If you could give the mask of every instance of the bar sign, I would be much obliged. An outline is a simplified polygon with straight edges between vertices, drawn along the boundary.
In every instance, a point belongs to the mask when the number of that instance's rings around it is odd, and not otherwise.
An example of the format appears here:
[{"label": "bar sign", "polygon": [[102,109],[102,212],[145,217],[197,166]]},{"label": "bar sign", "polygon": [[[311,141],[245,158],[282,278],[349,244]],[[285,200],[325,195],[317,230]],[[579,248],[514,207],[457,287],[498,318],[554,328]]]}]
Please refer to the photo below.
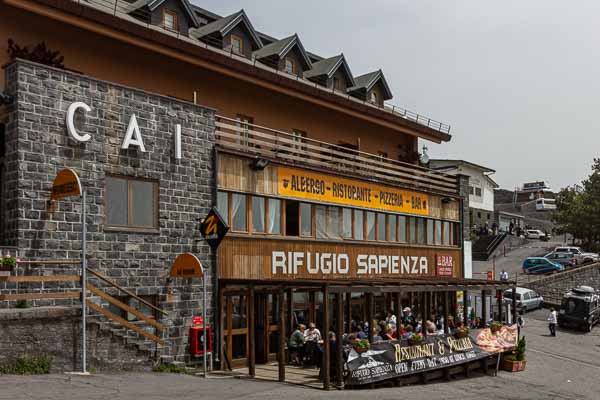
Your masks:
[{"label": "bar sign", "polygon": [[453,257],[450,255],[436,255],[436,276],[449,277],[453,277]]}]

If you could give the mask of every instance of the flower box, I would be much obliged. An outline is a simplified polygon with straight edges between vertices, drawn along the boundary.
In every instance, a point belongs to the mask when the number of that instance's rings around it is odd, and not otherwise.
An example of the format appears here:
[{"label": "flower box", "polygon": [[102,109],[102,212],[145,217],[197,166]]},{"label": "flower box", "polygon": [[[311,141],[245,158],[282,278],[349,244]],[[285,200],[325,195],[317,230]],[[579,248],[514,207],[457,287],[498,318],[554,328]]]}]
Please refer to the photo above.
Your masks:
[{"label": "flower box", "polygon": [[502,369],[509,372],[517,372],[524,371],[525,369],[526,364],[526,360],[518,361],[514,360],[511,358],[507,357],[503,357],[502,364]]}]

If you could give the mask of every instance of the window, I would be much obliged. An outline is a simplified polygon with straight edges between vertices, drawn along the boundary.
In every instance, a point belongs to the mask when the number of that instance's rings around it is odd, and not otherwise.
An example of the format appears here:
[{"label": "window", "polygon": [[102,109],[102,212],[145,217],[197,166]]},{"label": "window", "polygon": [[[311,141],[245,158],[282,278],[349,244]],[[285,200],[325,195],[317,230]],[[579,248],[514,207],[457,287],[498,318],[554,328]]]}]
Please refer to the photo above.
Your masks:
[{"label": "window", "polygon": [[219,213],[226,223],[228,226],[229,224],[229,197],[227,192],[225,192],[219,191],[217,195],[217,209]]},{"label": "window", "polygon": [[252,196],[252,232],[265,233],[265,199],[262,197]]},{"label": "window", "polygon": [[284,63],[284,71],[290,74],[295,74],[296,70],[294,60],[293,60],[289,58],[285,58]]},{"label": "window", "polygon": [[340,207],[328,206],[327,209],[327,227],[326,231],[327,233],[327,237],[331,239],[337,239],[341,237],[340,232],[341,234]]},{"label": "window", "polygon": [[417,243],[417,221],[416,223],[417,218],[413,217],[409,217],[408,219],[409,227],[409,243],[413,244]]},{"label": "window", "polygon": [[434,240],[435,238],[435,244],[439,245],[442,244],[442,221],[438,220],[436,220],[434,225],[435,229]]},{"label": "window", "polygon": [[312,208],[311,204],[305,203],[301,203],[300,206],[301,231],[301,236],[312,236]]},{"label": "window", "polygon": [[425,218],[416,218],[417,222],[417,235],[418,233],[417,242],[419,244],[425,244],[426,242]]},{"label": "window", "polygon": [[163,12],[163,27],[166,29],[173,31],[179,31],[177,14],[173,11],[164,9]]},{"label": "window", "polygon": [[478,187],[479,188],[475,188],[475,196],[480,197],[482,196],[482,189]]},{"label": "window", "polygon": [[230,38],[231,47],[231,51],[234,53],[242,55],[243,53],[243,43],[242,39],[238,36],[232,34]]},{"label": "window", "polygon": [[285,218],[286,222],[285,227],[285,231],[287,236],[299,236],[300,232],[300,223],[299,219],[300,215],[300,203],[296,201],[292,201],[288,200],[285,204],[286,211]]},{"label": "window", "polygon": [[344,91],[345,91],[344,85],[342,80],[337,77],[334,76],[332,79],[332,85],[335,90]]},{"label": "window", "polygon": [[376,104],[378,104],[378,97],[376,92],[372,91],[371,90],[370,97],[370,102]]},{"label": "window", "polygon": [[489,212],[488,214],[487,212],[487,220],[490,220],[490,216],[491,217]]},{"label": "window", "polygon": [[425,220],[428,222],[426,224],[427,228],[427,244],[434,244],[434,220],[430,219]]},{"label": "window", "polygon": [[347,239],[351,239],[353,237],[352,226],[352,209],[347,208],[343,208],[342,211],[342,237]]},{"label": "window", "polygon": [[474,188],[473,186],[469,186],[469,193],[470,195],[474,195]]},{"label": "window", "polygon": [[363,240],[364,238],[364,212],[361,210],[354,210],[354,238],[357,240]]},{"label": "window", "polygon": [[231,227],[233,231],[247,231],[247,212],[246,195],[243,194],[233,193],[231,198],[232,200],[232,225]]},{"label": "window", "polygon": [[386,236],[386,215],[382,213],[377,213],[377,227],[378,235],[377,240],[381,241],[385,241],[387,239]]},{"label": "window", "polygon": [[388,215],[389,235],[389,240],[394,242],[397,241],[397,221],[398,217],[395,215]]},{"label": "window", "polygon": [[477,216],[480,220],[481,218],[481,212],[477,212]]},{"label": "window", "polygon": [[366,224],[367,236],[367,240],[376,240],[376,228],[375,213],[373,212],[366,212]]},{"label": "window", "polygon": [[107,226],[118,227],[122,227],[157,230],[158,228],[158,183],[153,181],[143,180],[127,177],[106,176],[106,222]]},{"label": "window", "polygon": [[281,234],[281,200],[269,198],[268,201],[268,234]]},{"label": "window", "polygon": [[398,228],[399,236],[398,238],[400,242],[406,243],[407,241],[407,218],[404,216],[398,216]]},{"label": "window", "polygon": [[450,245],[450,238],[451,234],[450,227],[450,223],[446,221],[444,221],[443,224],[443,242],[442,244],[447,246]]},{"label": "window", "polygon": [[315,206],[315,214],[316,238],[327,238],[327,206]]}]

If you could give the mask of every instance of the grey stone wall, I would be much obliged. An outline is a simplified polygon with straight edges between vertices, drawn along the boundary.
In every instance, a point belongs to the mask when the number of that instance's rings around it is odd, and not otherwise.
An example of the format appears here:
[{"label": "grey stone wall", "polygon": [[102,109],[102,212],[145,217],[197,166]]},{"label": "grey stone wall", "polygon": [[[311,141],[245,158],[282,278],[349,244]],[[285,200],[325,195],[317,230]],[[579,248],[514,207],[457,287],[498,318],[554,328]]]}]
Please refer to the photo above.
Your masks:
[{"label": "grey stone wall", "polygon": [[462,220],[463,236],[463,240],[469,240],[471,227],[469,221],[469,177],[466,175],[462,175],[457,175],[459,188],[459,195],[462,199]]},{"label": "grey stone wall", "polygon": [[[205,269],[210,291],[213,283],[210,249],[200,240],[197,221],[207,213],[212,203],[214,180],[212,168],[212,151],[214,144],[214,111],[200,106],[102,81],[82,75],[18,60],[6,67],[7,91],[17,99],[9,118],[6,191],[10,228],[7,233],[9,243],[18,247],[22,258],[29,259],[79,259],[81,249],[81,199],[67,198],[56,202],[54,213],[48,212],[48,201],[53,180],[59,170],[68,167],[76,170],[87,192],[89,267],[107,275],[117,283],[140,295],[156,295],[159,300],[159,306],[170,314],[159,318],[168,328],[164,335],[168,344],[162,353],[180,359],[187,353],[187,328],[191,323],[191,317],[201,312],[202,288],[200,280],[183,279],[167,280],[169,268],[177,255],[183,252],[192,252],[199,257]],[[117,231],[105,229],[105,176],[113,174],[159,181],[159,231],[155,233],[138,233],[125,229]],[[76,125],[79,132],[92,134],[92,139],[82,144],[71,139],[66,131],[65,118],[67,107],[75,101],[83,101],[92,107],[92,112],[78,114]],[[136,115],[147,152],[142,154],[136,148],[120,149],[132,113]],[[61,284],[12,284],[0,282],[0,294],[33,291],[63,291],[65,286]],[[26,269],[25,274],[44,274],[77,272],[77,267],[47,266]],[[177,161],[174,156],[174,133],[177,122],[182,125],[183,159]],[[34,301],[35,306],[74,304],[72,300]],[[0,308],[12,305],[0,300]]]},{"label": "grey stone wall", "polygon": [[545,303],[555,305],[559,305],[564,294],[569,290],[575,287],[584,285],[592,287],[596,289],[600,289],[600,264],[598,263],[571,270],[563,273],[557,274],[542,278],[530,283],[520,284],[522,286],[527,287],[539,293],[543,296]]},{"label": "grey stone wall", "polygon": [[[30,357],[46,355],[52,358],[51,372],[76,371],[81,371],[81,342],[80,327],[81,313],[78,308],[56,307],[39,307],[41,308],[24,309],[0,310],[0,366],[26,356]],[[88,349],[87,366],[88,370],[107,371],[148,371],[152,369],[151,352],[138,349],[134,344],[127,344],[123,338],[112,334],[109,329],[102,329],[100,324],[89,322],[87,330],[87,345]]]}]

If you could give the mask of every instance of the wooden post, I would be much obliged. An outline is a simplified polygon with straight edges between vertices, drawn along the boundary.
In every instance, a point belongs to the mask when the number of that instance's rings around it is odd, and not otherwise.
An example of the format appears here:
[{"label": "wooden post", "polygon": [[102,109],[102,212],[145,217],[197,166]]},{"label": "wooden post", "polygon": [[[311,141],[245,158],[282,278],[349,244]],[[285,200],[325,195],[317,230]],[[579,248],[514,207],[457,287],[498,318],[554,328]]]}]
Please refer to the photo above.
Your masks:
[{"label": "wooden post", "polygon": [[466,328],[468,325],[468,293],[465,289],[463,292],[463,322]]},{"label": "wooden post", "polygon": [[278,292],[279,316],[279,340],[278,357],[279,381],[284,383],[285,379],[285,343],[286,341],[284,307],[283,308],[284,300],[284,290],[280,289]]},{"label": "wooden post", "polygon": [[397,323],[399,326],[401,319],[401,315],[402,303],[401,305],[402,298],[402,294],[401,292],[397,292],[396,294],[395,292],[396,297],[395,300],[396,300],[394,309],[396,317],[397,317]]},{"label": "wooden post", "polygon": [[373,341],[373,329],[374,327],[372,326],[373,320],[373,294],[369,292],[370,293],[366,293],[366,301],[367,315],[368,327],[369,325],[368,334],[368,339],[371,344]]},{"label": "wooden post", "polygon": [[444,332],[447,334],[451,333],[450,332],[448,320],[449,313],[448,312],[448,292],[444,290],[443,295],[443,302],[444,316],[443,314],[444,321],[444,325],[443,323],[444,328]]},{"label": "wooden post", "polygon": [[502,302],[503,300],[502,295],[502,291],[498,290],[497,289],[496,294],[498,310],[498,321],[502,322],[503,318],[503,311]]},{"label": "wooden post", "polygon": [[345,325],[344,320],[343,295],[342,293],[337,293],[336,296],[337,313],[336,346],[336,386],[339,390],[344,388],[343,375],[343,342],[342,344],[344,325]]},{"label": "wooden post", "polygon": [[294,322],[293,305],[293,297],[294,289],[290,288],[287,293],[287,304],[288,326],[288,332],[294,332],[295,326]]},{"label": "wooden post", "polygon": [[484,290],[481,291],[482,303],[482,320],[483,328],[487,327],[487,306],[486,291]]},{"label": "wooden post", "polygon": [[516,290],[516,286],[513,286],[512,291],[512,309],[513,321],[511,322],[515,323],[517,320],[517,309]]},{"label": "wooden post", "polygon": [[414,302],[413,296],[414,296],[413,292],[409,292],[408,299],[409,303],[408,307],[412,309],[411,310],[413,313],[417,311],[414,309],[413,300]]},{"label": "wooden post", "polygon": [[323,288],[323,329],[322,333],[323,345],[323,358],[321,367],[323,372],[323,388],[328,391],[330,384],[330,352],[329,329],[329,288],[326,284]]},{"label": "wooden post", "polygon": [[224,371],[226,363],[225,358],[224,350],[225,344],[224,338],[225,334],[225,324],[226,312],[224,312],[224,307],[226,310],[226,304],[224,295],[223,288],[219,288],[219,307],[218,314],[219,322],[218,326],[219,332],[219,342],[220,348],[217,350],[220,357],[221,363],[221,370]]},{"label": "wooden post", "polygon": [[255,311],[254,299],[255,295],[254,284],[251,283],[249,287],[248,294],[248,348],[248,362],[249,376],[254,377],[255,375]]},{"label": "wooden post", "polygon": [[352,317],[352,292],[348,292],[345,294],[346,300],[346,312],[347,324],[347,328],[346,332],[350,333],[351,331]]},{"label": "wooden post", "polygon": [[308,323],[313,322],[316,324],[316,307],[315,292],[311,290],[309,293],[309,300],[310,304],[309,313],[309,319]]}]

